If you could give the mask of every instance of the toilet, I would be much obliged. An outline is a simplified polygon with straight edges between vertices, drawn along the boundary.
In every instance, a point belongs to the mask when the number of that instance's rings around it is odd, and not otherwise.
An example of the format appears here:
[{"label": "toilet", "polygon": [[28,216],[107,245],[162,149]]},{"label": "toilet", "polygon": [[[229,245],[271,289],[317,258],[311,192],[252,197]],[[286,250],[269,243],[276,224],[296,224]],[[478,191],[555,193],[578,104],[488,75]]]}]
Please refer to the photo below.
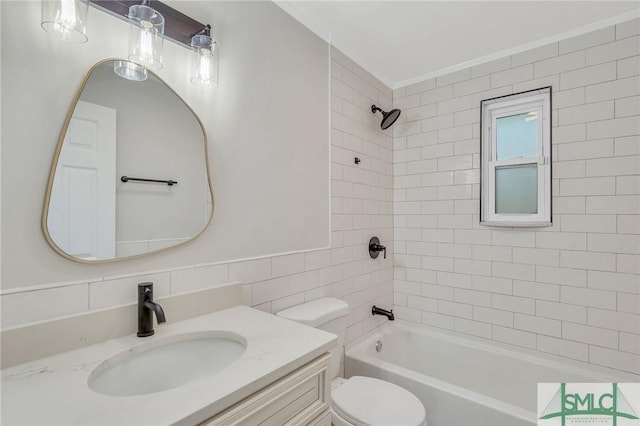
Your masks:
[{"label": "toilet", "polygon": [[331,387],[331,405],[332,425],[337,426],[426,426],[426,413],[423,405],[417,397],[402,387],[383,380],[369,377],[356,376],[346,379],[338,377],[349,309],[348,304],[341,300],[333,298],[322,298],[280,311],[276,315],[338,335],[338,346],[331,351],[330,375],[332,380]]}]

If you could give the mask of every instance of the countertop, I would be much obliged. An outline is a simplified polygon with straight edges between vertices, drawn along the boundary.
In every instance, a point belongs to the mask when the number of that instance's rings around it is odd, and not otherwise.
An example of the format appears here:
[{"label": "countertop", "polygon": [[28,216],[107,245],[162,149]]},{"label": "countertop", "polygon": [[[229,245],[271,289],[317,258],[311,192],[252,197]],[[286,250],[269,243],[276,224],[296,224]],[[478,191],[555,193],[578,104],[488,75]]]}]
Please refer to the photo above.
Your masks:
[{"label": "countertop", "polygon": [[[196,424],[203,421],[334,348],[337,340],[335,335],[290,321],[244,306],[235,307],[177,323],[156,327],[156,335],[142,339],[131,335],[2,370],[1,423],[8,425],[90,425],[127,425]],[[102,395],[91,390],[87,383],[91,371],[103,361],[134,346],[173,335],[208,330],[232,331],[246,338],[247,347],[242,356],[220,372],[177,388],[151,394],[124,397]]]}]

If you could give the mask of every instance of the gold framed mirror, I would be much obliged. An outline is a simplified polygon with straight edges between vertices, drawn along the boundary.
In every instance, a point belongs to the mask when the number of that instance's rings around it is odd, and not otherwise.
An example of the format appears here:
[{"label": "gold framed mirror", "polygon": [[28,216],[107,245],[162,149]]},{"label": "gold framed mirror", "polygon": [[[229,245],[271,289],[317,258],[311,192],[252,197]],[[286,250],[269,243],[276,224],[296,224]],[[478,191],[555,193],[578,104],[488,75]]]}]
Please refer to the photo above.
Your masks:
[{"label": "gold framed mirror", "polygon": [[212,220],[214,203],[208,160],[207,138],[204,126],[195,113],[177,93],[153,72],[127,60],[109,59],[96,63],[85,76],[65,118],[54,155],[48,181],[42,217],[42,230],[47,241],[56,252],[70,260],[86,263],[106,262],[139,257],[185,244],[202,234]]}]

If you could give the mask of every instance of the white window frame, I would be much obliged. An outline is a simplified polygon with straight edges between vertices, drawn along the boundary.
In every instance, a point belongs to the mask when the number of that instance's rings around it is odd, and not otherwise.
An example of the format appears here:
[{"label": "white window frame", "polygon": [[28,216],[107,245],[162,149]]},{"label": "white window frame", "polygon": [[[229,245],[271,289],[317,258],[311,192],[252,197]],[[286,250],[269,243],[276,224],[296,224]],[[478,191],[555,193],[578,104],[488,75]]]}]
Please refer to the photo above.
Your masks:
[{"label": "white window frame", "polygon": [[[517,227],[548,226],[552,224],[551,207],[551,87],[544,88],[481,101],[481,179],[480,204],[481,208],[480,221],[482,225]],[[536,164],[538,180],[538,212],[533,214],[500,214],[495,212],[495,176],[496,168],[500,167],[526,164]],[[538,135],[537,152],[535,157],[519,158],[498,161],[496,157],[496,122],[498,118],[516,115],[535,111],[538,112]]]}]

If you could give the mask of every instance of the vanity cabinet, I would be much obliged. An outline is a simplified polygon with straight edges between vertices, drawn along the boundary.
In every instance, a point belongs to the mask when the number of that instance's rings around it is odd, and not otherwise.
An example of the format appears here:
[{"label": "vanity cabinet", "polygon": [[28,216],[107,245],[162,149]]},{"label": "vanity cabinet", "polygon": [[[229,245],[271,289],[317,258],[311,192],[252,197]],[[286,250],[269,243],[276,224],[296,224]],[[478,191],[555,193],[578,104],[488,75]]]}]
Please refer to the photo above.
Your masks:
[{"label": "vanity cabinet", "polygon": [[313,361],[298,369],[202,423],[201,426],[256,425],[266,425],[273,426],[289,424],[294,425],[325,426],[331,426],[330,403],[330,385],[329,366],[330,354],[324,354]]}]

